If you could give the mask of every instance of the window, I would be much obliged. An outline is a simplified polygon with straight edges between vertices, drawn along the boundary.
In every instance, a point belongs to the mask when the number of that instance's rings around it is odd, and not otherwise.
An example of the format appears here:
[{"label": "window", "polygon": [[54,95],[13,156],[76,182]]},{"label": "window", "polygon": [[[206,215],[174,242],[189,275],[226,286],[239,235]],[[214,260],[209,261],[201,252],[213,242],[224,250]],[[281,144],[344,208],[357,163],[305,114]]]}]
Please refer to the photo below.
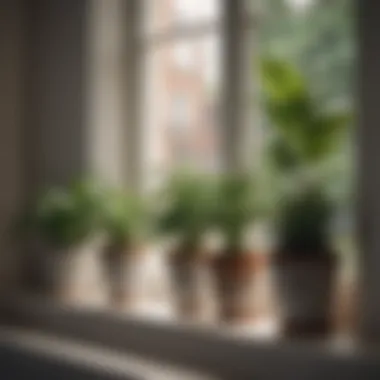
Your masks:
[{"label": "window", "polygon": [[144,117],[143,124],[145,131],[146,145],[144,161],[148,168],[146,175],[151,185],[160,183],[169,173],[186,168],[199,169],[211,171],[217,170],[220,152],[219,141],[220,127],[215,112],[219,109],[221,84],[221,61],[220,57],[221,39],[220,21],[222,4],[221,0],[208,0],[204,1],[194,0],[145,0],[145,16],[141,33],[144,45],[143,61],[145,66],[144,85]]},{"label": "window", "polygon": [[[220,160],[225,152],[220,148],[219,137],[227,131],[226,124],[222,126],[220,114],[223,106],[228,106],[226,114],[233,115],[227,120],[229,129],[227,136],[231,138],[234,149],[245,141],[241,140],[241,104],[251,106],[251,99],[240,89],[246,85],[239,80],[246,78],[237,71],[238,65],[234,64],[235,57],[231,54],[220,54],[223,46],[229,45],[229,52],[234,51],[240,55],[241,51],[238,45],[245,45],[241,30],[247,28],[234,19],[233,27],[228,24],[229,31],[221,30],[221,1],[202,0],[204,1],[146,0],[146,16],[149,21],[140,31],[138,51],[143,50],[142,56],[145,69],[144,96],[146,103],[143,126],[136,122],[137,127],[146,131],[146,143],[149,148],[141,150],[149,162],[148,180],[158,184],[173,170],[189,166],[208,171],[216,171],[221,167]],[[275,39],[272,35],[272,30],[268,30],[267,40],[263,45],[270,51],[270,46],[291,45],[282,38],[288,37],[277,28],[284,15],[278,13],[279,21],[272,24],[275,28]],[[345,59],[344,48],[343,55],[335,56],[336,64],[328,66],[335,68],[327,77],[325,85],[335,84],[333,80],[337,78]],[[295,39],[300,42],[297,60],[304,62],[305,50],[304,40]],[[344,95],[341,85],[347,82],[347,77],[341,76],[339,85],[334,90],[339,89],[340,95]],[[235,7],[238,0],[222,2],[236,11]],[[310,25],[310,21],[299,23],[295,19],[290,23],[297,26]],[[134,267],[138,280],[150,277],[150,273],[145,277]],[[229,96],[231,103],[226,102],[226,87],[232,90]],[[319,82],[321,77],[317,77],[314,72],[310,71],[310,77]],[[346,223],[338,223],[345,234],[347,230]],[[312,61],[317,64],[315,68],[320,70],[318,58],[312,57]],[[325,34],[317,45],[325,45]],[[300,36],[304,30],[297,28],[295,35]],[[274,310],[273,306],[268,305],[268,314]],[[348,186],[344,183],[338,190],[344,190]],[[265,290],[260,290],[265,286],[259,286],[258,291],[262,295]],[[135,141],[133,134],[129,140],[133,145]],[[140,86],[140,82],[135,80],[131,84]],[[326,20],[326,14],[322,14],[321,20]],[[316,33],[312,32],[309,37],[315,38]],[[160,285],[154,285],[154,291],[158,290]],[[296,12],[297,18],[304,15]],[[246,62],[241,56],[237,60]],[[321,25],[317,25],[317,30],[321,29]],[[292,53],[293,49],[284,49]],[[312,65],[308,64],[308,68],[313,69]],[[229,62],[223,62],[222,57]],[[347,207],[342,210],[347,213]],[[136,0],[135,4],[143,1]],[[310,57],[306,62],[310,64]],[[320,9],[325,13],[326,9]]]},{"label": "window", "polygon": [[185,131],[187,126],[191,118],[192,108],[190,103],[185,96],[179,95],[174,95],[171,107],[171,115],[173,127],[181,131]]}]

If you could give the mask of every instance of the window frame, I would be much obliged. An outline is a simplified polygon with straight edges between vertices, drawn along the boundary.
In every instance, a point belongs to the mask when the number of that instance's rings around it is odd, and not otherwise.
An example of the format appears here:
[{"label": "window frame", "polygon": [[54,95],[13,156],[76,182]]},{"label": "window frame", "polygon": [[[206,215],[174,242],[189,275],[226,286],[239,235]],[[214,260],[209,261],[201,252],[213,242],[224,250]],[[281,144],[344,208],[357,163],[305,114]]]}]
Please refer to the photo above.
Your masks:
[{"label": "window frame", "polygon": [[[138,26],[134,33],[139,54],[138,65],[143,68],[148,50],[150,49],[179,42],[187,42],[216,35],[220,35],[221,45],[221,95],[218,118],[221,122],[220,129],[221,157],[217,158],[222,162],[222,171],[234,171],[243,170],[250,171],[254,170],[253,157],[259,159],[259,151],[252,128],[253,119],[257,117],[257,107],[251,105],[257,98],[257,90],[251,86],[255,79],[253,74],[251,79],[246,76],[251,74],[253,65],[249,56],[253,52],[249,45],[251,41],[246,35],[256,33],[257,19],[247,0],[220,0],[221,11],[218,19],[203,20],[189,24],[174,24],[166,29],[155,32],[146,32],[142,30],[146,21],[147,10],[141,0],[138,4],[140,8]],[[142,188],[146,188],[146,179],[151,171],[150,168],[141,164],[140,178],[143,183]],[[143,141],[147,140],[147,131],[143,130],[145,123],[139,117],[139,126]],[[138,109],[140,114],[145,113],[142,109],[143,86],[142,84],[140,90],[141,97]],[[140,157],[134,159],[140,162],[144,162],[143,153],[140,152]],[[253,155],[253,146],[257,152]],[[248,90],[247,85],[253,88]],[[249,62],[243,62],[248,58]]]}]

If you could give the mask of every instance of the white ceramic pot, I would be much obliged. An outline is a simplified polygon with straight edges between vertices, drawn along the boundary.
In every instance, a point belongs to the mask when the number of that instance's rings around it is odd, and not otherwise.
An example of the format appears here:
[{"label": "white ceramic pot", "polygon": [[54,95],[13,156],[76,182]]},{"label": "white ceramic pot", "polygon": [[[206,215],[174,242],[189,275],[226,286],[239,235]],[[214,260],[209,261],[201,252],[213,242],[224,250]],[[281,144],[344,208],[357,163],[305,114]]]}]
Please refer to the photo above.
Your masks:
[{"label": "white ceramic pot", "polygon": [[115,307],[127,307],[132,308],[133,306],[138,304],[142,288],[140,280],[144,278],[145,264],[145,253],[140,249],[118,247],[106,247],[103,258],[104,271],[106,280],[106,284],[109,302]]},{"label": "white ceramic pot", "polygon": [[77,246],[68,248],[59,248],[45,245],[40,247],[39,252],[39,275],[42,285],[43,293],[47,296],[61,302],[77,303],[88,303],[97,296],[96,292],[99,281],[98,272],[100,247],[97,241],[90,241]]},{"label": "white ceramic pot", "polygon": [[199,321],[206,320],[211,313],[210,294],[211,287],[209,266],[205,260],[188,259],[186,260],[172,260],[170,263],[170,269],[173,291],[174,305],[177,316],[180,318]]}]

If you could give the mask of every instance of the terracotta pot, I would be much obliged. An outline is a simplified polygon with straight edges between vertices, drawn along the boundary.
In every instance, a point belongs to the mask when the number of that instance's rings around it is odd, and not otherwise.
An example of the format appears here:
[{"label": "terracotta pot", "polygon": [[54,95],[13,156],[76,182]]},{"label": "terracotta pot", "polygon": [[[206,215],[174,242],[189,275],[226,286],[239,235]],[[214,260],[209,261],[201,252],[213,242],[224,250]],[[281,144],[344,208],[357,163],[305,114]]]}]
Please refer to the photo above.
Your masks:
[{"label": "terracotta pot", "polygon": [[328,253],[323,253],[299,255],[294,255],[281,253],[274,255],[273,263],[275,286],[278,297],[279,312],[282,320],[282,326],[284,335],[288,337],[302,338],[317,337],[324,337],[330,332],[333,325],[332,304],[336,275],[337,264],[335,255]]},{"label": "terracotta pot", "polygon": [[358,305],[359,295],[357,282],[351,278],[341,279],[338,281],[337,290],[335,293],[334,307],[333,307],[335,323],[335,328],[338,333],[348,335],[354,335],[358,325],[359,320],[358,315]]},{"label": "terracotta pot", "polygon": [[208,310],[207,293],[209,286],[209,260],[206,254],[192,254],[184,255],[180,252],[176,252],[170,255],[169,264],[173,289],[174,305],[177,316],[181,318],[200,321],[207,317]]},{"label": "terracotta pot", "polygon": [[141,248],[120,246],[121,245],[109,245],[105,247],[104,256],[104,266],[106,281],[106,285],[108,288],[109,300],[112,306],[119,308],[124,306],[131,307],[137,299],[136,285],[139,274],[142,260],[142,252]]},{"label": "terracotta pot", "polygon": [[255,269],[255,255],[248,253],[233,253],[224,253],[215,258],[213,267],[214,271],[218,295],[219,311],[220,320],[228,322],[241,322],[249,320],[255,316],[253,290],[253,284]]}]

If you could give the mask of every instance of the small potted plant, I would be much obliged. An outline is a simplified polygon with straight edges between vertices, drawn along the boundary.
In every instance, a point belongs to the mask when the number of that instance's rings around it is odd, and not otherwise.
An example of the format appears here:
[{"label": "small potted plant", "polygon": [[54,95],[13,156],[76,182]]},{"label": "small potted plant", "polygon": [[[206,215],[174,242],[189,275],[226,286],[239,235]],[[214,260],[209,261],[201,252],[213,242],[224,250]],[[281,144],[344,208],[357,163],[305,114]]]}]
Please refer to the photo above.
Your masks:
[{"label": "small potted plant", "polygon": [[213,181],[210,177],[190,174],[181,174],[173,177],[165,188],[164,195],[164,204],[159,214],[158,224],[161,234],[174,239],[174,248],[170,249],[169,260],[169,265],[174,291],[174,302],[177,313],[182,317],[192,319],[201,319],[206,313],[205,301],[207,279],[208,275],[209,251],[206,247],[205,242],[206,235],[210,230],[213,217],[213,205],[215,201]]},{"label": "small potted plant", "polygon": [[110,296],[110,301],[114,307],[132,306],[137,296],[135,287],[139,264],[141,264],[141,258],[144,251],[150,229],[150,214],[147,203],[141,196],[134,194],[121,191],[112,191],[111,189],[105,199],[102,216],[102,224],[106,242],[103,256],[105,272]]},{"label": "small potted plant", "polygon": [[99,227],[99,201],[102,195],[100,187],[92,181],[81,181],[64,188],[52,188],[42,194],[23,220],[23,229],[25,226],[35,243],[36,250],[37,272],[38,281],[44,293],[63,302],[73,300],[80,296],[82,290],[79,279],[83,274],[82,260],[86,255],[95,253],[97,247]]},{"label": "small potted plant", "polygon": [[315,103],[302,75],[288,63],[276,60],[265,59],[262,68],[262,81],[266,112],[271,128],[269,155],[275,177],[279,180],[276,187],[278,192],[277,241],[273,257],[274,272],[277,288],[279,312],[282,316],[284,332],[288,336],[302,337],[327,334],[332,327],[331,306],[337,268],[337,257],[330,234],[330,223],[337,210],[337,204],[332,198],[328,190],[330,183],[337,179],[329,177],[329,172],[334,165],[334,154],[340,152],[339,148],[349,119],[348,113],[344,111],[321,110]]},{"label": "small potted plant", "polygon": [[321,335],[325,334],[330,330],[332,322],[331,313],[331,303],[337,266],[337,258],[329,234],[329,229],[332,216],[334,210],[325,191],[318,186],[305,185],[283,200],[277,221],[277,245],[273,259],[277,289],[279,297],[279,310],[283,320],[284,333],[288,336],[302,336]]},{"label": "small potted plant", "polygon": [[247,235],[257,214],[257,196],[252,179],[247,175],[225,175],[219,182],[215,217],[215,221],[223,240],[223,249],[216,257],[214,263],[215,275],[219,297],[220,315],[221,320],[229,322],[246,320],[251,318],[254,312],[252,304],[252,284],[255,268],[255,256],[247,245]]}]

